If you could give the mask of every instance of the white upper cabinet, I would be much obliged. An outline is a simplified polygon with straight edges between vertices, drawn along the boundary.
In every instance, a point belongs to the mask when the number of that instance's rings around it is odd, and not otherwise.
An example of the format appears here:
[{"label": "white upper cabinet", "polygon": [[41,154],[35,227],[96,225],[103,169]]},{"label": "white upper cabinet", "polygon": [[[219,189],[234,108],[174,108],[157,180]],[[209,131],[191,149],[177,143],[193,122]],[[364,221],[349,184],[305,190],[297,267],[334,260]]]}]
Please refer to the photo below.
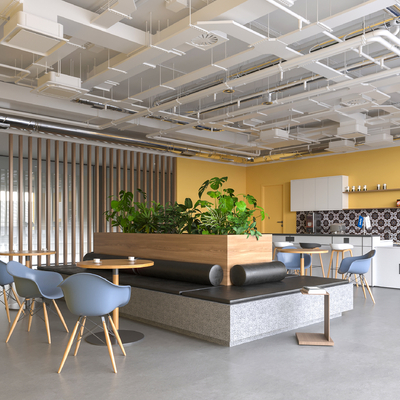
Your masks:
[{"label": "white upper cabinet", "polygon": [[291,211],[312,211],[335,210],[339,210],[348,208],[348,195],[343,193],[345,186],[348,186],[348,176],[331,176],[329,177],[325,177],[305,179],[293,180],[291,182]]}]

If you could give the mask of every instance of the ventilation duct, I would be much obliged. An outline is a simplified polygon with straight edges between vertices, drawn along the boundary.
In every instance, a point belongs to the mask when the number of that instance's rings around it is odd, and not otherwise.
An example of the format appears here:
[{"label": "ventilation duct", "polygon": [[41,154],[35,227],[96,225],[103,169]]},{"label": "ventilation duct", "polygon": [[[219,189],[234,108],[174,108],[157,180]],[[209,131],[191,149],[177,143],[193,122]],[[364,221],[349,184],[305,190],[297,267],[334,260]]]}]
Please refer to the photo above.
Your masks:
[{"label": "ventilation duct", "polygon": [[337,130],[337,135],[344,138],[353,138],[362,137],[368,134],[368,129],[362,124],[357,121],[348,121],[346,122],[342,122],[341,121],[340,126]]},{"label": "ventilation duct", "polygon": [[280,129],[274,129],[270,130],[262,131],[260,133],[259,139],[256,139],[256,141],[261,142],[266,144],[270,144],[284,141],[289,139],[289,134],[287,131]]},{"label": "ventilation duct", "polygon": [[186,0],[165,0],[165,7],[170,11],[174,12],[178,12],[188,7],[188,1]]},{"label": "ventilation duct", "polygon": [[327,149],[324,149],[327,151],[340,153],[344,152],[348,152],[356,150],[355,143],[352,141],[345,139],[344,140],[334,141],[329,142],[329,145]]},{"label": "ventilation duct", "polygon": [[393,136],[388,133],[379,133],[381,134],[376,134],[368,136],[365,139],[364,145],[370,147],[374,148],[385,147],[389,145],[393,144]]},{"label": "ventilation duct", "polygon": [[52,71],[39,78],[38,83],[38,87],[32,91],[32,92],[55,98],[71,100],[89,91],[88,90],[81,88],[81,82],[80,78],[75,77],[57,73]]},{"label": "ventilation duct", "polygon": [[0,42],[3,45],[43,56],[47,56],[68,41],[63,38],[63,27],[61,24],[20,11],[11,17],[11,18],[4,26],[4,35]]}]

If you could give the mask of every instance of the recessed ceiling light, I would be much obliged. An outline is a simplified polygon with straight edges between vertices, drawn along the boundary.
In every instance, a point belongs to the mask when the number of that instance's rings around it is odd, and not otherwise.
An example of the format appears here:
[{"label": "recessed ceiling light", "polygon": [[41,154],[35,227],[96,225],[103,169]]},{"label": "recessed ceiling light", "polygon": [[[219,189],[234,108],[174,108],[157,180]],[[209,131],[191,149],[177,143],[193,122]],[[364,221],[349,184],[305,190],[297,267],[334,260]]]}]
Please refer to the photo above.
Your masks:
[{"label": "recessed ceiling light", "polygon": [[230,94],[235,92],[235,90],[233,89],[226,89],[222,91],[225,93],[226,93]]},{"label": "recessed ceiling light", "polygon": [[271,105],[274,103],[270,101],[266,101],[261,104],[263,105]]}]

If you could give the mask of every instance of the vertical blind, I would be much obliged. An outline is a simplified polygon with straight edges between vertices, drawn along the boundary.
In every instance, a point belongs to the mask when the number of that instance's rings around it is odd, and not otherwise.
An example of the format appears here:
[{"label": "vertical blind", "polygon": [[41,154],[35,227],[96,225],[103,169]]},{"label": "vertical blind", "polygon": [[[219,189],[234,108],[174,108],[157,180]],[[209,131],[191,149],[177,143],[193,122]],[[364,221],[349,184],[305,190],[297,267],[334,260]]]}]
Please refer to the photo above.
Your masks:
[{"label": "vertical blind", "polygon": [[93,250],[93,232],[99,231],[103,232],[115,230],[106,220],[104,212],[109,209],[112,197],[116,197],[120,190],[133,191],[136,201],[142,201],[143,197],[136,190],[140,189],[147,193],[147,202],[157,201],[164,205],[169,202],[175,202],[176,184],[176,158],[171,156],[134,151],[124,148],[105,147],[91,143],[86,144],[67,141],[10,134],[2,134],[3,144],[8,140],[8,156],[0,156],[0,251],[17,250],[55,250],[56,254],[51,256],[33,257],[33,265],[70,264],[81,260],[85,254]]}]

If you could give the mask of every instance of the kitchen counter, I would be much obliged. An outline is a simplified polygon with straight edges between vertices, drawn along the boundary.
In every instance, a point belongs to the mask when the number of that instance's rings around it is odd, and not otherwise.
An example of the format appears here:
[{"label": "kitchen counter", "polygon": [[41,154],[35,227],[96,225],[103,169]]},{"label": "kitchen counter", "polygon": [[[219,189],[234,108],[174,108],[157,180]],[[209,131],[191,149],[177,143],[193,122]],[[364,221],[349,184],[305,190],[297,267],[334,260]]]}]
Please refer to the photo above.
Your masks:
[{"label": "kitchen counter", "polygon": [[[301,242],[308,243],[319,243],[322,249],[328,250],[328,253],[322,255],[322,259],[325,272],[328,270],[331,256],[331,245],[347,243],[353,246],[352,250],[353,256],[360,256],[365,254],[379,246],[388,246],[390,241],[381,241],[380,236],[375,234],[306,234],[280,233],[278,234],[273,234],[272,242],[290,242],[294,244],[294,246],[299,247]],[[322,276],[322,270],[320,261],[318,257],[313,257],[312,263],[313,269],[313,275]],[[370,270],[365,275],[366,278],[371,287],[374,285],[374,278],[373,271],[375,262],[373,258]],[[336,255],[333,260],[333,265],[336,265]],[[338,262],[341,263],[341,257]],[[345,256],[349,256],[348,252]]]}]

